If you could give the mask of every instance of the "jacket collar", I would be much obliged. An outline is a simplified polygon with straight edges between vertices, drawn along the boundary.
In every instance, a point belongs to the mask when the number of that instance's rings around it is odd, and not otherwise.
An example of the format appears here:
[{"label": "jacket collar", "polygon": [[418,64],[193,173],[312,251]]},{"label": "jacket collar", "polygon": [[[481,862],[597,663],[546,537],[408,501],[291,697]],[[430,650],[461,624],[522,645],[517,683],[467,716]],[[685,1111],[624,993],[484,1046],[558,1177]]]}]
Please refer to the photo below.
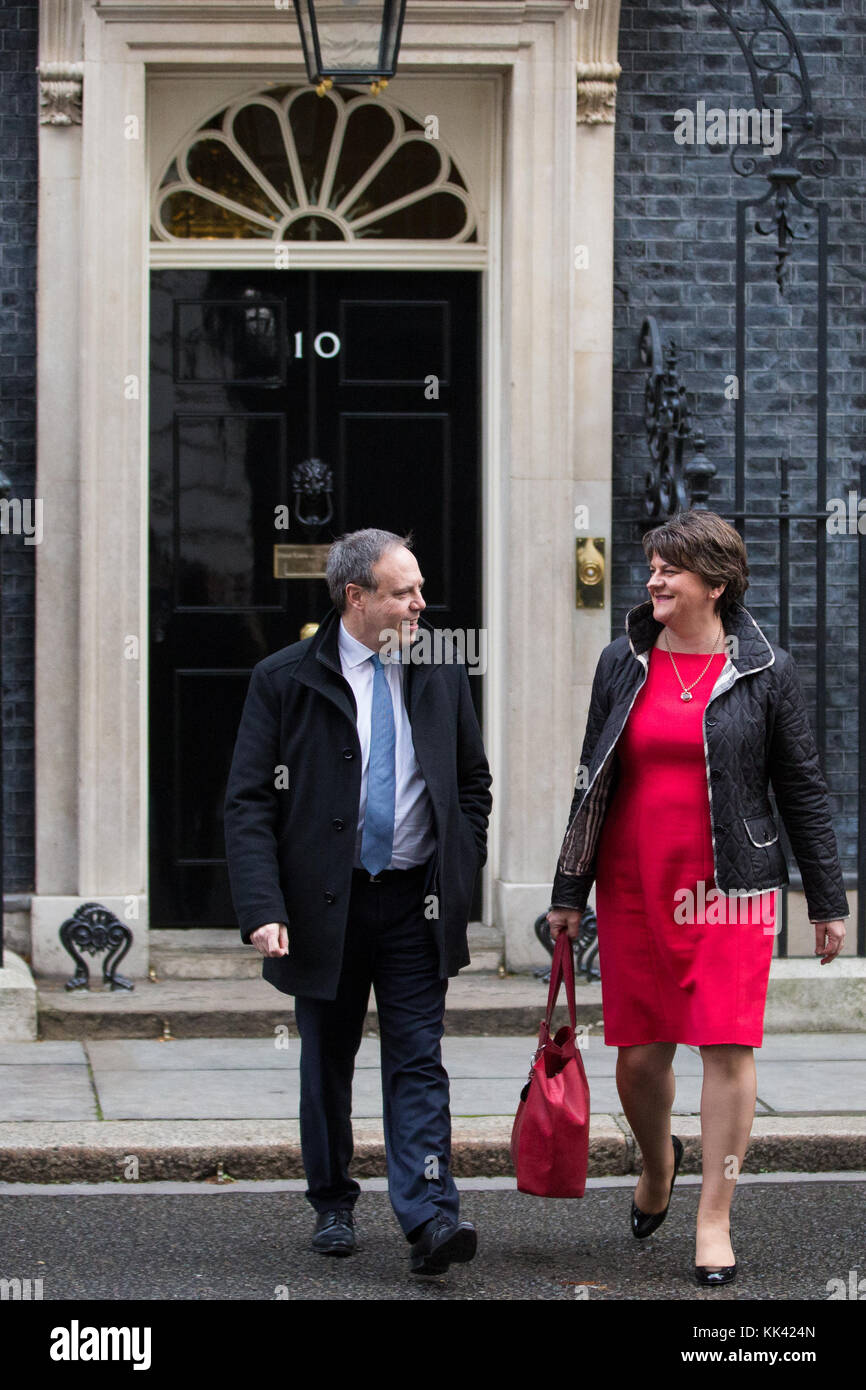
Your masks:
[{"label": "jacket collar", "polygon": [[357,718],[356,706],[350,686],[343,676],[337,643],[340,615],[333,607],[320,624],[316,632],[305,642],[306,650],[293,674],[295,679],[321,693],[333,701],[354,724]]},{"label": "jacket collar", "polygon": [[[354,723],[357,718],[357,712],[350,686],[343,676],[338,643],[340,613],[333,607],[321,622],[316,633],[310,638],[308,648],[294,672],[295,678],[332,699]],[[403,696],[411,720],[432,669],[432,662],[417,663],[409,662],[404,665]],[[418,625],[432,633],[435,629],[420,616]]]},{"label": "jacket collar", "polygon": [[[773,664],[775,657],[772,646],[749,611],[741,603],[735,603],[722,621],[726,637],[731,634],[737,638],[736,655],[730,658],[732,665],[740,675],[759,670]],[[631,650],[638,659],[642,659],[653,645],[664,625],[652,616],[653,604],[649,599],[627,612],[625,628]]]}]

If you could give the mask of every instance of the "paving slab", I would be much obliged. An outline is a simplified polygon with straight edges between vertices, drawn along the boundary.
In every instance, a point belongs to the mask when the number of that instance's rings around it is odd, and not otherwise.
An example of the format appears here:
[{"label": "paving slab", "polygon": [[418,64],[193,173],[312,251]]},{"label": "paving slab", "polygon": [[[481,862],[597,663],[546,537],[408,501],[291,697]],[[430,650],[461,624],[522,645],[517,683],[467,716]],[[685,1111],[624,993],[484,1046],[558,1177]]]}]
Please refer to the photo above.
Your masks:
[{"label": "paving slab", "polygon": [[[285,1047],[277,1047],[272,1040],[185,1040],[166,1043],[138,1040],[88,1041],[87,1048],[102,1112],[107,1119],[186,1118],[263,1118],[297,1114],[300,1040],[288,1038]],[[522,1038],[444,1038],[443,1059],[451,1078],[452,1114],[513,1114],[531,1060],[533,1043]],[[758,1114],[810,1110],[820,1114],[866,1111],[866,1061],[767,1061],[758,1053]],[[599,1112],[616,1111],[620,1105],[615,1079],[615,1054],[592,1038],[581,1053],[590,1083],[592,1108]],[[359,1050],[353,1095],[353,1113],[363,1118],[382,1115],[378,1040],[365,1037]],[[698,1048],[680,1046],[673,1061],[677,1081],[674,1114],[699,1113],[703,1070]]]},{"label": "paving slab", "polygon": [[[194,1070],[100,1070],[95,1076],[101,1111],[107,1120],[142,1119],[225,1119],[296,1117],[299,1105],[299,1072],[286,1067],[281,1071],[266,1067],[260,1072],[228,1069]],[[526,1072],[525,1065],[516,1076],[451,1079],[451,1115],[514,1115]],[[377,1065],[357,1069],[353,1086],[352,1115],[361,1119],[382,1116],[381,1076]],[[609,1103],[617,1104],[615,1089],[609,1082],[607,1090],[593,1103],[602,1110]]]},{"label": "paving slab", "polygon": [[260,1072],[223,1069],[179,1071],[137,1069],[133,1071],[101,1071],[96,1080],[101,1111],[106,1120],[279,1118],[298,1114],[298,1074],[264,1069]]},{"label": "paving slab", "polygon": [[31,1065],[77,1065],[86,1064],[87,1056],[81,1043],[77,1041],[42,1041],[0,1043],[0,1066],[10,1064],[18,1066]]},{"label": "paving slab", "polygon": [[814,1061],[796,1066],[787,1061],[768,1061],[761,1059],[757,1062],[758,1094],[765,1105],[777,1113],[788,1112],[829,1113],[833,1114],[866,1112],[866,1060],[850,1060]]},{"label": "paving slab", "polygon": [[0,1064],[0,1120],[41,1120],[68,1121],[98,1118],[98,1110],[85,1059],[78,1064],[35,1065],[31,1063],[16,1066],[8,1063]]},{"label": "paving slab", "polygon": [[[106,1119],[213,1118],[266,1118],[298,1114],[300,1040],[289,1038],[285,1048],[276,1048],[271,1040],[184,1040],[167,1043],[139,1040],[88,1041],[87,1048],[101,1109]],[[451,1080],[451,1108],[454,1115],[513,1114],[532,1059],[533,1041],[520,1038],[444,1038],[443,1059]],[[359,1050],[353,1090],[353,1115],[360,1117],[381,1117],[382,1107],[378,1040],[365,1037]],[[620,1104],[614,1079],[615,1055],[594,1040],[581,1053],[590,1083],[593,1110],[616,1110]],[[674,1062],[677,1077],[676,1114],[699,1110],[702,1069],[701,1059],[694,1049],[680,1048]],[[236,1052],[243,1065],[234,1066]]]},{"label": "paving slab", "polygon": [[828,1060],[860,1060],[866,1062],[866,1033],[835,1032],[825,1033],[803,1033],[769,1034],[765,1032],[762,1048],[755,1053],[757,1061],[782,1062],[812,1062]]},{"label": "paving slab", "polygon": [[[294,1038],[284,1039],[286,1046],[277,1046],[274,1037],[260,1038],[174,1039],[168,1042],[140,1039],[87,1040],[84,1045],[96,1078],[104,1071],[123,1071],[226,1070],[237,1071],[282,1070],[288,1066],[298,1069],[300,1052],[300,1039]],[[371,1039],[363,1039],[361,1053],[372,1051],[378,1065],[378,1041]]]}]

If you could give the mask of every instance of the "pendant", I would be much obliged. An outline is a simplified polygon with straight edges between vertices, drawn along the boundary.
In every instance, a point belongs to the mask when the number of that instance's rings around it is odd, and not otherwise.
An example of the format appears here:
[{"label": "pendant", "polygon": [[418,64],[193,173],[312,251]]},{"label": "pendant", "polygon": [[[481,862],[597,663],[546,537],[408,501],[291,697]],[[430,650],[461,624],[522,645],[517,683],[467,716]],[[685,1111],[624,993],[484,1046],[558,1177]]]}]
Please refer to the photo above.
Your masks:
[{"label": "pendant", "polygon": [[693,698],[691,693],[687,691],[683,691],[681,694],[681,699],[684,701],[689,701]]}]

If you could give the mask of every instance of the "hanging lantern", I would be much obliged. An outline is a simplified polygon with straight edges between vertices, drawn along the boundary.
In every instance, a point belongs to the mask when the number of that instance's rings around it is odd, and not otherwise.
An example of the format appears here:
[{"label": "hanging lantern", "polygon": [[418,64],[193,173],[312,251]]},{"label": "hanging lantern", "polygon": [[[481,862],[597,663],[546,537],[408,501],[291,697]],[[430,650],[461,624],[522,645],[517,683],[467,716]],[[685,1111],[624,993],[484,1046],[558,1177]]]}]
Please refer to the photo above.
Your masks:
[{"label": "hanging lantern", "polygon": [[321,95],[334,84],[369,82],[374,93],[378,93],[395,74],[406,0],[378,0],[359,9],[359,0],[294,0],[309,80]]}]

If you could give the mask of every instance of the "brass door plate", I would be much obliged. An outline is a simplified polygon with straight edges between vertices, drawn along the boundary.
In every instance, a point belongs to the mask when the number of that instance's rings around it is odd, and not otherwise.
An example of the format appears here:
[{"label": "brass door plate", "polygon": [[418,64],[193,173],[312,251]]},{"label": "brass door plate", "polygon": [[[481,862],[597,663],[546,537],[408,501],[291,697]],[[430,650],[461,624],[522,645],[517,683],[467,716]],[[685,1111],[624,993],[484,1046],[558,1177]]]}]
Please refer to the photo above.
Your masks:
[{"label": "brass door plate", "polygon": [[599,609],[604,607],[605,537],[577,537],[576,542],[576,607]]},{"label": "brass door plate", "polygon": [[289,544],[275,544],[273,548],[273,577],[280,579],[298,579],[325,578],[325,567],[330,545],[326,544],[293,545]]}]

